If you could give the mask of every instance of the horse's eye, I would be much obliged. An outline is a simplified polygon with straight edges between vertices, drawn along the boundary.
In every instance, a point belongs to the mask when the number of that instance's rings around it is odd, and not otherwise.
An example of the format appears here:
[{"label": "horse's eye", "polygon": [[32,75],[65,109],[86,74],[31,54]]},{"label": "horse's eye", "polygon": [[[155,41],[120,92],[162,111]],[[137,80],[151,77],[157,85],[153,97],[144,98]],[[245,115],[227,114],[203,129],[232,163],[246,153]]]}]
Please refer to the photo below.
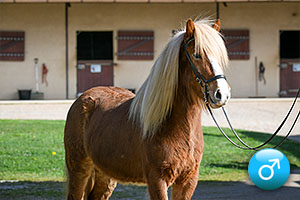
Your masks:
[{"label": "horse's eye", "polygon": [[201,55],[199,53],[195,53],[194,52],[193,57],[197,59],[201,59]]}]

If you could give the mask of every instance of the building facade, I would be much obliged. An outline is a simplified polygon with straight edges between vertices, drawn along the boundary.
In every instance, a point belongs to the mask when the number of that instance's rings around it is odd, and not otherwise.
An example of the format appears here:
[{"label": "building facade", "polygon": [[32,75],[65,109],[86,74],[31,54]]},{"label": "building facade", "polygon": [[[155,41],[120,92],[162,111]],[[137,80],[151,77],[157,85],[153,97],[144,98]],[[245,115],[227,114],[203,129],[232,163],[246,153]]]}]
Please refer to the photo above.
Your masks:
[{"label": "building facade", "polygon": [[[44,99],[57,99],[74,98],[90,85],[111,85],[133,89],[138,89],[146,78],[153,64],[166,44],[172,36],[172,32],[183,27],[187,18],[216,17],[216,3],[212,1],[203,2],[199,0],[178,2],[165,0],[165,2],[145,1],[134,2],[129,0],[108,2],[90,0],[93,2],[81,1],[77,2],[71,1],[69,7],[64,3],[52,1],[31,0],[31,2],[24,0],[1,0],[0,5],[0,38],[8,37],[6,33],[12,34],[13,38],[22,38],[23,44],[23,58],[18,60],[12,56],[22,56],[5,54],[5,49],[14,49],[2,41],[2,56],[0,60],[0,99],[18,99],[18,89],[31,89],[34,93],[36,89],[36,66],[38,67],[39,91],[44,93]],[[295,93],[295,89],[300,85],[300,54],[296,46],[289,50],[290,45],[300,46],[299,36],[300,26],[300,1],[279,1],[269,2],[227,1],[226,4],[220,3],[219,8],[221,21],[224,32],[240,32],[226,39],[231,39],[233,48],[243,44],[242,50],[237,50],[230,61],[230,68],[225,71],[229,83],[232,88],[232,97],[277,97]],[[293,81],[285,84],[293,84],[283,91],[283,82]],[[283,51],[283,40],[292,42],[288,43]],[[284,56],[285,51],[297,55]],[[132,53],[131,49],[136,49],[137,53]],[[47,70],[43,73],[43,63]],[[16,33],[25,35],[19,37]],[[68,46],[66,47],[66,37]]]}]

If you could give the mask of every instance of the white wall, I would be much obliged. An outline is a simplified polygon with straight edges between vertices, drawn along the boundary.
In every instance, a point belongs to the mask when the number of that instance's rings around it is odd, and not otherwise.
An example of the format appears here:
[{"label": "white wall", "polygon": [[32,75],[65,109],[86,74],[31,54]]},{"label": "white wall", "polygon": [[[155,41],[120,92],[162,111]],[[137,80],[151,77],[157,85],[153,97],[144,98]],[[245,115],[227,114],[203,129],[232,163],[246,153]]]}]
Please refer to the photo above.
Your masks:
[{"label": "white wall", "polygon": [[[250,30],[250,59],[247,61],[231,61],[230,66],[230,70],[228,70],[228,78],[232,87],[232,94],[236,97],[241,97],[256,96],[255,85],[255,57],[257,57],[258,63],[262,61],[265,67],[266,67],[265,76],[267,83],[265,86],[262,82],[258,82],[258,96],[274,97],[278,95],[280,83],[279,69],[278,65],[280,60],[279,55],[279,30],[300,30],[300,5],[299,1],[294,3],[248,3],[240,4],[236,3],[228,4],[227,8],[222,7],[220,11],[224,27],[227,28],[244,28]],[[296,17],[292,15],[296,13]]]},{"label": "white wall", "polygon": [[[196,4],[192,3],[184,4],[92,4],[71,4],[69,11],[69,94],[70,98],[75,98],[77,85],[76,68],[76,31],[114,31],[114,62],[118,64],[114,69],[114,85],[129,88],[138,88],[146,78],[154,61],[168,41],[171,36],[172,30],[180,28],[188,17],[214,16],[215,10],[215,4]],[[0,62],[0,99],[17,99],[17,89],[28,88],[34,88],[34,58],[38,56],[40,63],[45,62],[49,68],[48,79],[49,87],[42,86],[41,91],[45,93],[45,99],[65,99],[65,31],[64,4],[0,4],[0,30],[20,30],[25,31],[25,62]],[[258,96],[277,97],[279,90],[279,30],[300,30],[300,2],[282,3],[229,3],[226,8],[220,3],[220,12],[223,28],[228,29],[250,29],[250,59],[245,61],[230,61],[230,67],[226,72],[234,97],[247,97],[256,95],[255,84],[255,57],[264,63],[266,69],[265,76],[268,84],[258,83]],[[119,61],[116,56],[117,46],[116,36],[118,30],[154,30],[154,47],[155,59],[151,61]]]},{"label": "white wall", "polygon": [[49,86],[40,85],[40,91],[44,92],[46,99],[65,99],[65,70],[64,66],[65,60],[64,13],[64,4],[0,4],[0,30],[11,31],[25,31],[25,61],[21,62],[16,62],[12,61],[6,62],[0,61],[0,99],[17,99],[17,89],[32,89],[35,93],[35,77],[34,58],[39,58],[40,74],[40,82],[41,84],[41,68],[42,62],[46,64],[49,70],[48,75]]}]

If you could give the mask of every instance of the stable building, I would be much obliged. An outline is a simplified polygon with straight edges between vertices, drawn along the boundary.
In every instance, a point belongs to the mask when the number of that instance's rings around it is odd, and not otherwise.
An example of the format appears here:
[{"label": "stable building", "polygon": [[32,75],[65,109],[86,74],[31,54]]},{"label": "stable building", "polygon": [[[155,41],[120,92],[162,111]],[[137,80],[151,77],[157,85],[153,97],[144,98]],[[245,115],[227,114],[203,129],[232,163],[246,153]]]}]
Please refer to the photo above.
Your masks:
[{"label": "stable building", "polygon": [[261,0],[226,0],[222,1],[210,0],[68,0],[0,0],[0,100],[19,99],[18,90],[31,90],[34,98],[53,99],[73,99],[86,90],[97,85],[110,86],[117,86],[134,90],[139,88],[148,75],[154,62],[174,32],[184,26],[187,19],[191,18],[195,19],[208,16],[215,20],[218,11],[222,25],[222,29],[230,57],[230,68],[225,71],[227,79],[232,89],[232,97],[286,97],[295,95],[300,85],[300,0],[265,1]]}]

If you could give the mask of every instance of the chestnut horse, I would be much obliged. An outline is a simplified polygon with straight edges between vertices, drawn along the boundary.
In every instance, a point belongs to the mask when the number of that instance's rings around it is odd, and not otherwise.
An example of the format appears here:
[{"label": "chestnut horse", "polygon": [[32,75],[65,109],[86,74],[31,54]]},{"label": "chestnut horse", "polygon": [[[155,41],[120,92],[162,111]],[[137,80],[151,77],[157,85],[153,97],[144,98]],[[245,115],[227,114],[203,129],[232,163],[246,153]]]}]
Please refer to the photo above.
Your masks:
[{"label": "chestnut horse", "polygon": [[[212,108],[224,106],[230,97],[230,89],[223,74],[223,68],[227,66],[228,60],[227,52],[222,37],[218,32],[219,24],[213,24],[208,20],[203,19],[196,22],[189,19],[186,24],[184,31],[178,32],[168,43],[154,64],[150,74],[139,90],[136,96],[127,90],[116,87],[96,87],[85,92],[75,101],[69,111],[66,123],[64,140],[66,155],[66,162],[68,173],[68,199],[108,199],[111,195],[118,182],[140,184],[147,184],[151,200],[168,200],[167,188],[173,184],[172,199],[191,199],[198,181],[198,172],[203,153],[204,144],[201,123],[201,114],[204,107],[204,92],[209,95],[208,102]],[[198,76],[196,81],[194,76],[198,73],[204,78],[200,81]],[[203,80],[212,80],[203,86]],[[213,78],[218,76],[222,78]]]}]

